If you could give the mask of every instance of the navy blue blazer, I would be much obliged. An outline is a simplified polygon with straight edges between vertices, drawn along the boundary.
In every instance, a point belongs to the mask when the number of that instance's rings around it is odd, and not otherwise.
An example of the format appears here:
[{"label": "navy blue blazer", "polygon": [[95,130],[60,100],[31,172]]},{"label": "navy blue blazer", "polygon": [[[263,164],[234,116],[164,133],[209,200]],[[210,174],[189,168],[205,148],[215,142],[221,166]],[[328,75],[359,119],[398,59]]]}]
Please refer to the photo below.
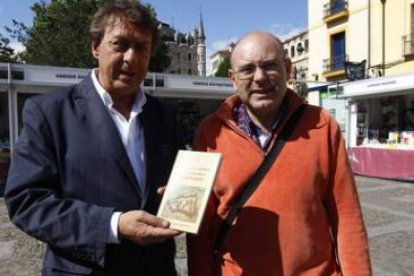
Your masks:
[{"label": "navy blue blazer", "polygon": [[160,199],[156,192],[158,187],[166,184],[177,150],[181,145],[173,115],[157,100],[149,96],[139,117],[143,127],[146,153],[147,182],[145,193],[140,190],[131,165],[117,129],[113,121],[93,85],[91,78],[87,77],[79,84],[43,95],[30,98],[26,101],[23,111],[24,127],[14,150],[5,191],[5,199],[12,222],[25,232],[47,244],[42,275],[146,275],[175,275],[174,261],[175,247],[173,238],[166,242],[142,247],[124,240],[119,245],[107,244],[108,227],[113,212],[140,209],[156,214]]}]

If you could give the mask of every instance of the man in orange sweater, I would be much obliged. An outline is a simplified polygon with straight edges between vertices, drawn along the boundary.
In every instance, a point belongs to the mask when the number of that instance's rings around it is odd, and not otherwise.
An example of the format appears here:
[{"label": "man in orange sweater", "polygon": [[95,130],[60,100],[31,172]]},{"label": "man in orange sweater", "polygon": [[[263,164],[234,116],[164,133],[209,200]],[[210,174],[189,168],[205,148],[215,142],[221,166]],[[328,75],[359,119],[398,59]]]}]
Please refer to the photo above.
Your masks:
[{"label": "man in orange sweater", "polygon": [[[194,144],[197,150],[223,153],[222,163],[200,233],[188,237],[188,262],[190,275],[352,275],[371,275],[368,243],[355,183],[348,161],[343,138],[336,122],[321,108],[307,104],[285,85],[291,69],[291,63],[284,55],[284,49],[279,39],[270,34],[262,32],[253,32],[245,35],[237,43],[232,53],[230,77],[236,92],[223,103],[216,112],[205,119],[200,126]],[[229,207],[261,164],[290,117],[304,104],[304,111],[280,153],[254,192],[245,203],[225,234],[219,252],[214,250],[220,227],[229,211]]]}]

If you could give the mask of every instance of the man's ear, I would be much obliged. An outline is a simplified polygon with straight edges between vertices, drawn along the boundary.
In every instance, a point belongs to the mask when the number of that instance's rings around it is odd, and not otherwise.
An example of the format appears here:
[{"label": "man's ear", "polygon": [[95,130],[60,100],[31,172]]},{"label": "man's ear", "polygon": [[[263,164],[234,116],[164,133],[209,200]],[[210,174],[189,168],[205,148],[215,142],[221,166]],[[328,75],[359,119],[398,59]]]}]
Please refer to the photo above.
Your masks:
[{"label": "man's ear", "polygon": [[287,56],[284,60],[286,72],[287,79],[289,79],[291,75],[292,67],[292,63],[290,59],[291,58],[287,58]]},{"label": "man's ear", "polygon": [[234,89],[237,89],[236,81],[236,77],[234,71],[231,69],[229,69],[228,72],[228,77],[232,83]]},{"label": "man's ear", "polygon": [[91,45],[91,52],[93,56],[97,59],[98,59],[99,55],[99,46],[101,45],[96,42],[92,42]]}]

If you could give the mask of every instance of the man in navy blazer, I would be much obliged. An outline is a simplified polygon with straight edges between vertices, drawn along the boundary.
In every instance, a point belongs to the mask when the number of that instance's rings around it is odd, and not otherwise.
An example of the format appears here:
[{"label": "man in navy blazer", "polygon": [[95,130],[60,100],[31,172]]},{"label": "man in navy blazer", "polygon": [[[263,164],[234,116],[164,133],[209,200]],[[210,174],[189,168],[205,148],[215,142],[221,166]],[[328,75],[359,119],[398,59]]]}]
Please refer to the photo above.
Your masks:
[{"label": "man in navy blazer", "polygon": [[94,16],[90,27],[92,52],[99,66],[79,84],[27,100],[23,112],[24,127],[15,148],[6,187],[5,198],[11,220],[23,231],[47,244],[42,275],[175,275],[174,261],[175,247],[173,237],[180,232],[170,229],[168,222],[155,216],[160,200],[157,189],[166,184],[180,142],[175,129],[174,117],[158,101],[140,91],[140,85],[145,77],[158,34],[154,18],[147,9],[140,4],[130,2],[101,8]]}]

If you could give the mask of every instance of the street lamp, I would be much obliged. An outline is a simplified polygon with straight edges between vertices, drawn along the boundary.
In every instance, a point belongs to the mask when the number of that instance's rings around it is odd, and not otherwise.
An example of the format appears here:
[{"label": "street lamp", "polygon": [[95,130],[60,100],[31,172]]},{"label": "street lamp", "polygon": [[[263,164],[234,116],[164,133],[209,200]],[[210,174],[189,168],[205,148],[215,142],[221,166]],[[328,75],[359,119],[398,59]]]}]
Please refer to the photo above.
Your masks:
[{"label": "street lamp", "polygon": [[382,76],[385,76],[385,8],[386,0],[380,0],[382,5]]}]

